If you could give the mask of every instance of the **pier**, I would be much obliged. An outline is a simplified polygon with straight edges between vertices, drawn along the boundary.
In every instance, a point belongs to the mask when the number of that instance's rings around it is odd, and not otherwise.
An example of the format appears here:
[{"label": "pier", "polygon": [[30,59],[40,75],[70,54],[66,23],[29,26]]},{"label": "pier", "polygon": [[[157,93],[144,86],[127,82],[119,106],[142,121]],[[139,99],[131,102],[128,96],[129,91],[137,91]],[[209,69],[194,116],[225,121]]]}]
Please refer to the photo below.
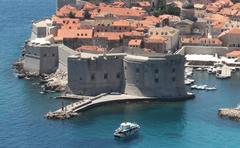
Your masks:
[{"label": "pier", "polygon": [[[110,94],[104,93],[94,97],[88,97],[90,98],[80,100],[74,103],[70,104],[66,106],[63,106],[59,109],[53,112],[49,112],[43,116],[48,119],[68,119],[74,116],[78,116],[78,112],[84,111],[93,107],[99,105],[112,102],[127,102],[150,101],[163,101],[163,99],[161,99],[153,97],[144,97],[122,94]],[[184,97],[185,100],[194,98],[194,94],[190,94],[190,92],[188,95]],[[182,101],[183,99],[184,98],[181,98],[177,99],[164,99],[164,101],[178,101],[176,100]]]}]

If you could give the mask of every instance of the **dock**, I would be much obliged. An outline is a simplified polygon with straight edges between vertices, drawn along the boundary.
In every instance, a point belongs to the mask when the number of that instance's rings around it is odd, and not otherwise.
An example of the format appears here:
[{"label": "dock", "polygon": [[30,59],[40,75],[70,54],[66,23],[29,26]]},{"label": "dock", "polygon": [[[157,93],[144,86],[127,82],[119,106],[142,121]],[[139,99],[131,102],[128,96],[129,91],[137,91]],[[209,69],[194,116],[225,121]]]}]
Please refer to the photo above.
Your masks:
[{"label": "dock", "polygon": [[169,101],[175,101],[179,100],[180,101],[184,100],[191,99],[194,97],[194,94],[187,93],[189,94],[186,97],[177,99],[161,99],[153,97],[144,97],[122,94],[117,94],[119,93],[113,94],[104,93],[99,95],[98,96],[86,98],[78,101],[74,103],[70,104],[66,106],[63,106],[59,109],[53,112],[48,112],[44,117],[48,119],[68,119],[74,116],[78,116],[78,112],[84,111],[98,105],[104,104],[112,102],[129,102],[148,101],[164,101],[162,100]]}]

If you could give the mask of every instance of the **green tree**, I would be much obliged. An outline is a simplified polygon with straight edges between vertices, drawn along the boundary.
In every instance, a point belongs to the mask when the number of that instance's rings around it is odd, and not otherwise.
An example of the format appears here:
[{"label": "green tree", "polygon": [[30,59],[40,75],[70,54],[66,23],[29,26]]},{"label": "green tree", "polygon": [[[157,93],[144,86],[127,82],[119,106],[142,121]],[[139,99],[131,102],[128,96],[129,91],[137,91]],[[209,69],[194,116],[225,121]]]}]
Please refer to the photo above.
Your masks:
[{"label": "green tree", "polygon": [[73,13],[72,11],[68,14],[69,18],[75,18],[75,13]]}]

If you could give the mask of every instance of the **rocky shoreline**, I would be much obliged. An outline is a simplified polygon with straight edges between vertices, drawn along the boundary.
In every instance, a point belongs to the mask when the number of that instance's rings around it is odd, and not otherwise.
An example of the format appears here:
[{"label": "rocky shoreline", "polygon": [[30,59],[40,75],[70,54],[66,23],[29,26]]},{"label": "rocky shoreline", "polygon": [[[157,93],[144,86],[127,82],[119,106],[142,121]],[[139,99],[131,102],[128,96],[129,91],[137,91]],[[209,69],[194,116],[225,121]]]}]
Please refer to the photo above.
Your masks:
[{"label": "rocky shoreline", "polygon": [[12,63],[12,68],[13,68],[16,74],[16,77],[20,79],[26,79],[28,80],[32,78],[37,78],[40,80],[39,84],[41,85],[42,91],[41,93],[54,92],[66,92],[67,90],[67,74],[66,72],[61,70],[57,70],[55,73],[49,74],[40,74],[32,73],[24,71],[23,65],[23,61],[21,59],[19,60],[13,64]]}]

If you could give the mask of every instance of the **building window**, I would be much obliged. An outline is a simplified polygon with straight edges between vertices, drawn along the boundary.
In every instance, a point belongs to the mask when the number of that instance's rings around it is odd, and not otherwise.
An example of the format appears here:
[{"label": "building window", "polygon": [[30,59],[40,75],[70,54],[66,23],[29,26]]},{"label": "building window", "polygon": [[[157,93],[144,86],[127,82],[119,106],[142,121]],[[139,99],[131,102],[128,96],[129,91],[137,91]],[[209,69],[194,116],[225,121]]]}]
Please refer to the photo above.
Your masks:
[{"label": "building window", "polygon": [[93,73],[91,76],[91,80],[95,80],[95,75]]},{"label": "building window", "polygon": [[44,54],[44,57],[48,56],[46,55],[48,54]]},{"label": "building window", "polygon": [[172,71],[173,74],[175,72],[175,68],[173,68]]},{"label": "building window", "polygon": [[175,77],[172,77],[172,81],[174,82],[175,81]]},{"label": "building window", "polygon": [[108,79],[108,74],[106,72],[104,75],[104,79]]},{"label": "building window", "polygon": [[159,79],[157,78],[155,78],[155,83],[158,83],[159,81]]},{"label": "building window", "polygon": [[82,77],[80,77],[79,79],[81,82],[82,78]]},{"label": "building window", "polygon": [[121,76],[120,72],[119,73],[118,72],[116,76],[118,80]]},{"label": "building window", "polygon": [[79,33],[77,33],[77,36],[79,36]]},{"label": "building window", "polygon": [[159,73],[159,69],[155,69],[155,74],[158,74]]},{"label": "building window", "polygon": [[86,36],[87,36],[86,32],[85,35]]},{"label": "building window", "polygon": [[56,54],[52,54],[53,58],[55,55]]},{"label": "building window", "polygon": [[83,36],[83,33],[80,35]]},{"label": "building window", "polygon": [[139,73],[140,69],[139,71],[139,68],[136,68],[136,73]]}]

